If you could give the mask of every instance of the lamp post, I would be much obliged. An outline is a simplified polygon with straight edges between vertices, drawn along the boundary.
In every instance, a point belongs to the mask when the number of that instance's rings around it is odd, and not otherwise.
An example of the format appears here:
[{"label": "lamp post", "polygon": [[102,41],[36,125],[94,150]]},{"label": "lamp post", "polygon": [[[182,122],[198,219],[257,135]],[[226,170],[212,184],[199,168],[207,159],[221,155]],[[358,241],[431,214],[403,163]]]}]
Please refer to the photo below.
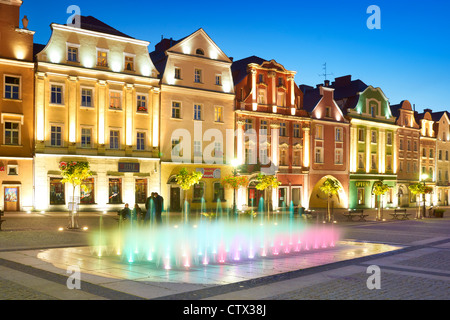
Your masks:
[{"label": "lamp post", "polygon": [[[233,159],[231,163],[233,168],[233,177],[236,178],[238,173],[238,172],[237,168],[240,164],[238,159]],[[237,210],[236,203],[236,189],[233,188],[233,213],[236,217]]]},{"label": "lamp post", "polygon": [[423,199],[423,218],[425,218],[426,212],[426,203],[425,194],[426,180],[428,179],[428,175],[426,174],[422,174],[421,176],[421,180],[423,183],[424,188]]}]

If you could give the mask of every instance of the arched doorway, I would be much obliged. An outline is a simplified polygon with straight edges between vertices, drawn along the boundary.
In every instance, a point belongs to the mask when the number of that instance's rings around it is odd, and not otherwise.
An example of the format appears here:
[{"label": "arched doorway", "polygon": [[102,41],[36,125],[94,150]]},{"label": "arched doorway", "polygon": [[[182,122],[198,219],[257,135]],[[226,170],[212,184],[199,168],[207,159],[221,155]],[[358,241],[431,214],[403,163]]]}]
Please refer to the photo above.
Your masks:
[{"label": "arched doorway", "polygon": [[346,195],[343,186],[339,180],[332,176],[325,176],[317,182],[311,192],[310,199],[309,208],[327,208],[328,195],[321,191],[320,188],[327,179],[330,178],[334,179],[339,182],[341,189],[338,195],[334,195],[331,199],[330,204],[332,207],[337,209],[342,208],[347,208],[346,201]]}]

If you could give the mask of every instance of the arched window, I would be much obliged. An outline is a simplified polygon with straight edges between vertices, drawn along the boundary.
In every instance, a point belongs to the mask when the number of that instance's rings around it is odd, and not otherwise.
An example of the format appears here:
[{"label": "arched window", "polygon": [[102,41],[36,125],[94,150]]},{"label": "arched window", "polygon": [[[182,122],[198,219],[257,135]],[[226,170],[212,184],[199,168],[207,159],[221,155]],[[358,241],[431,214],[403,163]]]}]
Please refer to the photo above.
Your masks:
[{"label": "arched window", "polygon": [[204,53],[203,49],[200,49],[200,48],[196,50],[196,54],[199,55],[204,55]]}]

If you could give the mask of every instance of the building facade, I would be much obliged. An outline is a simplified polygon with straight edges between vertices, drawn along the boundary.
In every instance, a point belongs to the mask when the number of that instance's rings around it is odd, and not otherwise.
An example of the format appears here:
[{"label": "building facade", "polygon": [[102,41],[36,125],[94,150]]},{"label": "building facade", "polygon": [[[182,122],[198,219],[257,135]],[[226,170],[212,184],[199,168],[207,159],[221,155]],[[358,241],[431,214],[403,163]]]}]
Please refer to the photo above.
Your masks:
[{"label": "building facade", "polygon": [[59,167],[61,162],[76,161],[88,161],[94,174],[85,184],[89,190],[75,190],[75,202],[80,203],[80,210],[117,210],[127,204],[143,204],[152,191],[160,192],[159,133],[159,102],[160,94],[158,73],[148,54],[148,42],[132,38],[116,30],[93,17],[77,16],[80,27],[56,24],[51,24],[52,36],[43,50],[37,54],[35,82],[36,95],[34,179],[35,187],[35,210],[66,211],[68,203],[72,201],[72,191],[68,185],[62,184]]},{"label": "building facade", "polygon": [[398,168],[397,175],[397,203],[399,207],[412,207],[416,206],[416,196],[409,191],[409,186],[419,182],[421,173],[420,164],[420,159],[421,155],[420,150],[420,127],[415,118],[413,109],[410,102],[406,100],[401,102],[399,105],[391,106],[392,113],[397,119],[398,133],[395,138],[397,141],[398,150],[397,157]]},{"label": "building facade", "polygon": [[[233,108],[234,94],[231,71],[231,60],[214,42],[202,28],[178,41],[164,39],[155,46],[155,50],[150,55],[155,65],[161,73],[161,192],[165,202],[165,210],[180,211],[185,198],[189,200],[193,214],[203,208],[215,210],[219,207],[231,206],[231,190],[224,189],[221,183],[222,178],[232,173],[231,162],[233,158],[234,136]],[[201,182],[184,192],[176,182],[176,176],[184,167],[190,172],[199,171],[204,174]]]},{"label": "building facade", "polygon": [[278,180],[282,184],[276,189],[272,190],[272,204],[274,209],[301,206],[307,208],[309,200],[309,185],[307,181],[310,164],[309,144],[310,122],[307,112],[302,109],[303,94],[295,83],[296,72],[287,70],[280,64],[274,60],[265,60],[255,56],[247,58],[234,62],[232,67],[236,94],[236,127],[238,132],[236,143],[236,155],[241,167],[241,175],[246,175],[250,181],[248,187],[240,190],[238,203],[240,207],[250,207],[257,208],[262,195],[256,188],[257,183],[256,178],[260,172],[270,175],[276,175]]},{"label": "building facade", "polygon": [[23,1],[17,0],[1,0],[0,6],[0,128],[0,209],[6,212],[29,211],[33,209],[33,184],[34,122],[34,92],[33,31],[28,30],[28,19],[24,17],[21,24],[20,9]]},{"label": "building facade", "polygon": [[436,176],[436,183],[435,196],[433,197],[434,205],[441,206],[447,206],[449,202],[449,194],[450,184],[449,175],[450,165],[449,167],[450,139],[449,126],[450,120],[449,113],[446,111],[442,112],[431,112],[432,117],[435,122],[434,127],[436,134],[436,166],[435,170]]},{"label": "building facade", "polygon": [[326,208],[329,196],[321,191],[320,188],[327,179],[331,178],[339,181],[341,189],[339,195],[332,196],[332,206],[335,208],[348,208],[349,182],[349,168],[350,124],[337,104],[334,99],[334,93],[335,89],[329,87],[329,82],[326,80],[325,85],[321,85],[314,89],[305,87],[304,104],[304,108],[310,113],[311,121],[311,143],[309,182],[310,197],[309,208]]}]

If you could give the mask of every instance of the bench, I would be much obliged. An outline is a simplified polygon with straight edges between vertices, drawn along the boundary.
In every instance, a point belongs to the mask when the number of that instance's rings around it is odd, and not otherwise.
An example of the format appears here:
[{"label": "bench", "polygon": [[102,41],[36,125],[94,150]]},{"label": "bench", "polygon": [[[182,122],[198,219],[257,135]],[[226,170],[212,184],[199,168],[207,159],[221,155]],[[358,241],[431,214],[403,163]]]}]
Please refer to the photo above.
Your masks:
[{"label": "bench", "polygon": [[409,216],[412,214],[408,214],[406,210],[407,209],[396,209],[395,208],[394,213],[390,213],[390,216],[391,214],[393,220],[399,220],[399,219],[401,216],[401,220],[409,220]]},{"label": "bench", "polygon": [[359,217],[359,221],[366,221],[366,219],[365,218],[369,216],[368,214],[364,214],[364,210],[353,210],[343,214],[346,218],[347,216],[348,221],[354,221],[354,219],[355,217]]}]

